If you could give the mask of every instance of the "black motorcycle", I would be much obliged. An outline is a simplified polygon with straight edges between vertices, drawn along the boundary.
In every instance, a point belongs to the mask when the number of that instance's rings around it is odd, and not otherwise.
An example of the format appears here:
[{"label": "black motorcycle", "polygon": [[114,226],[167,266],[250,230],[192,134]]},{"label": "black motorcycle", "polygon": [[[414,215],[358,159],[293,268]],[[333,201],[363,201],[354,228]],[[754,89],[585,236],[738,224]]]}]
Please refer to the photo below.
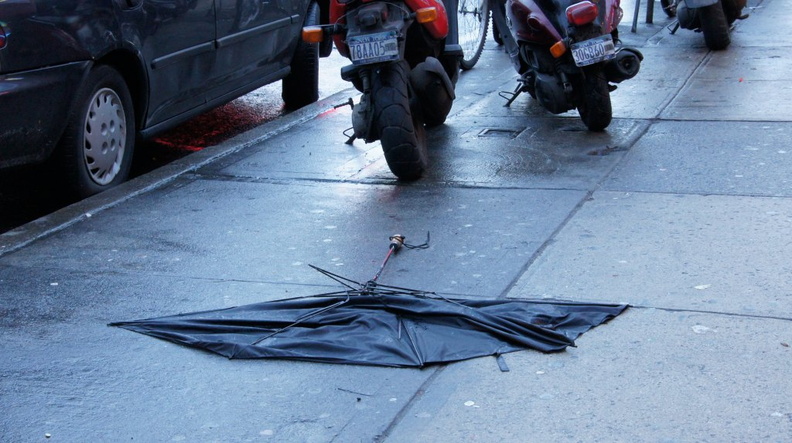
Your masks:
[{"label": "black motorcycle", "polygon": [[380,140],[387,163],[393,174],[403,180],[414,180],[421,177],[428,164],[428,157],[424,127],[443,124],[450,110],[455,97],[454,88],[458,75],[461,49],[456,42],[455,16],[449,17],[442,0],[400,0],[378,1],[354,0],[331,0],[329,6],[329,23],[319,27],[306,27],[303,31],[303,39],[310,42],[318,42],[332,37],[339,52],[353,63],[341,69],[343,79],[351,82],[362,95],[358,103],[348,102],[353,106],[352,123],[354,133],[349,137],[348,144],[358,137],[368,143]]},{"label": "black motorcycle", "polygon": [[729,32],[735,20],[747,18],[742,12],[746,5],[746,0],[661,0],[661,4],[668,17],[677,17],[677,22],[671,32],[673,34],[680,27],[702,33],[707,47],[712,50],[721,50],[727,48],[731,42]]}]

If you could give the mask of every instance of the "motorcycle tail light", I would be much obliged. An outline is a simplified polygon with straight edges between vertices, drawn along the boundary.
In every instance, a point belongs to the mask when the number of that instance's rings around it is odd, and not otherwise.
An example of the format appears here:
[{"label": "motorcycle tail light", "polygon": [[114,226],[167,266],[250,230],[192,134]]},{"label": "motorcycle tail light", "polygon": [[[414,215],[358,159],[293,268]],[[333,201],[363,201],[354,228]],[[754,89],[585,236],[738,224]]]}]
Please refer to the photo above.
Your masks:
[{"label": "motorcycle tail light", "polygon": [[576,26],[588,24],[595,20],[598,15],[598,9],[596,5],[589,1],[584,1],[570,6],[566,10],[566,14],[568,22]]},{"label": "motorcycle tail light", "polygon": [[324,38],[324,34],[322,28],[318,26],[309,26],[303,28],[302,33],[302,40],[307,43],[317,43],[322,42]]},{"label": "motorcycle tail light", "polygon": [[6,44],[6,34],[4,29],[3,28],[2,23],[0,23],[0,49],[4,48]]},{"label": "motorcycle tail light", "polygon": [[427,23],[436,21],[438,17],[437,7],[427,7],[425,8],[421,8],[415,11],[416,19],[417,23]]}]

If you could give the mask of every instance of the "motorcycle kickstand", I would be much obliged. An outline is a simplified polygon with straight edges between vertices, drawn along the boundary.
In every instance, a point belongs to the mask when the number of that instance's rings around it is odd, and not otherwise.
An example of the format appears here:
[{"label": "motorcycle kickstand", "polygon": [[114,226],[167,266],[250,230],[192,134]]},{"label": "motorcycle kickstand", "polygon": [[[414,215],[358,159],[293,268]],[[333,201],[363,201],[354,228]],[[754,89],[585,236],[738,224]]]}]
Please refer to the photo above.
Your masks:
[{"label": "motorcycle kickstand", "polygon": [[351,136],[347,136],[347,131],[352,130],[354,131],[354,128],[348,128],[347,130],[343,132],[344,135],[348,137],[348,138],[344,143],[348,145],[352,145],[355,139],[356,140],[357,138],[355,134],[354,136],[354,132]]},{"label": "motorcycle kickstand", "polygon": [[514,92],[502,91],[499,92],[499,96],[507,100],[507,103],[503,106],[508,108],[525,89],[525,85],[523,83],[522,79],[518,79],[518,85]]},{"label": "motorcycle kickstand", "polygon": [[[344,143],[348,145],[352,145],[357,138],[354,132],[354,128],[350,128],[342,132],[342,133],[349,138]],[[337,109],[342,107],[347,106],[354,110],[354,100],[350,97],[347,101],[334,106],[333,109]],[[347,135],[347,131],[353,130],[353,134],[350,136]]]}]

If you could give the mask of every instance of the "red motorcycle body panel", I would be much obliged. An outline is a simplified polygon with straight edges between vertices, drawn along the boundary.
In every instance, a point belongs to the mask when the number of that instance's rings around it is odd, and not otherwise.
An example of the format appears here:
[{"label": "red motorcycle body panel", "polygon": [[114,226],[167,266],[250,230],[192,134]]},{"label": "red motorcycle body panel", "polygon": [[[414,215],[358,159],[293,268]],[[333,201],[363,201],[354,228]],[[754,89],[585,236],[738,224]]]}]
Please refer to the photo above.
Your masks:
[{"label": "red motorcycle body panel", "polygon": [[535,1],[531,0],[507,0],[506,14],[513,25],[513,31],[515,36],[518,41],[524,41],[536,44],[540,44],[551,45],[562,40],[562,37],[549,17]]},{"label": "red motorcycle body panel", "polygon": [[[602,25],[603,33],[610,33],[615,29],[616,29],[623,16],[623,10],[621,9],[619,0],[604,0],[605,9],[604,7],[605,13]],[[600,6],[600,16],[602,17],[603,8]]]},{"label": "red motorcycle body panel", "polygon": [[438,12],[437,18],[435,21],[423,24],[431,36],[436,39],[443,39],[448,35],[449,27],[448,16],[444,4],[441,0],[405,0],[405,2],[409,8],[413,11],[423,8],[432,7],[436,7]]},{"label": "red motorcycle body panel", "polygon": [[[330,0],[329,17],[329,24],[345,24],[346,22],[344,15],[346,11],[347,5],[339,2],[338,0]],[[348,58],[349,56],[349,49],[345,42],[345,36],[340,34],[335,34],[333,37],[334,44],[341,55]]]},{"label": "red motorcycle body panel", "polygon": [[[563,39],[566,35],[567,24],[565,14],[566,7],[579,2],[575,0],[507,0],[506,14],[513,24],[515,37],[519,41],[542,45],[551,45]],[[598,7],[599,11],[598,20],[603,34],[610,34],[620,22],[623,15],[619,0],[592,0]]]},{"label": "red motorcycle body panel", "polygon": [[[436,7],[438,11],[438,15],[435,21],[423,24],[432,37],[438,39],[443,39],[448,35],[449,29],[449,24],[447,12],[444,4],[442,0],[405,0],[405,4],[412,11],[428,7]],[[346,24],[345,15],[350,4],[341,3],[337,0],[330,0],[329,15],[329,24]],[[349,57],[349,51],[345,41],[345,35],[341,34],[337,34],[332,37],[336,47],[342,56]],[[368,3],[373,0],[364,0],[364,3]]]}]

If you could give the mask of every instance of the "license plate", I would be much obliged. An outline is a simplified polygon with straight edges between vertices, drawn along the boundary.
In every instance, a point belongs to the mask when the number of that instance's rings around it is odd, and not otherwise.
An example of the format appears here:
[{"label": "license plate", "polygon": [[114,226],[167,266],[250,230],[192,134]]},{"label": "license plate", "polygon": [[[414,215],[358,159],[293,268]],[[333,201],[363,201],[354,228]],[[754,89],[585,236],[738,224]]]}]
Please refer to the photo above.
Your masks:
[{"label": "license plate", "polygon": [[349,37],[347,41],[352,62],[357,65],[362,65],[399,59],[399,51],[396,31],[389,31],[380,33]]},{"label": "license plate", "polygon": [[585,66],[611,59],[615,57],[615,49],[611,35],[607,34],[595,38],[572,44],[571,49],[574,60],[577,66]]}]

